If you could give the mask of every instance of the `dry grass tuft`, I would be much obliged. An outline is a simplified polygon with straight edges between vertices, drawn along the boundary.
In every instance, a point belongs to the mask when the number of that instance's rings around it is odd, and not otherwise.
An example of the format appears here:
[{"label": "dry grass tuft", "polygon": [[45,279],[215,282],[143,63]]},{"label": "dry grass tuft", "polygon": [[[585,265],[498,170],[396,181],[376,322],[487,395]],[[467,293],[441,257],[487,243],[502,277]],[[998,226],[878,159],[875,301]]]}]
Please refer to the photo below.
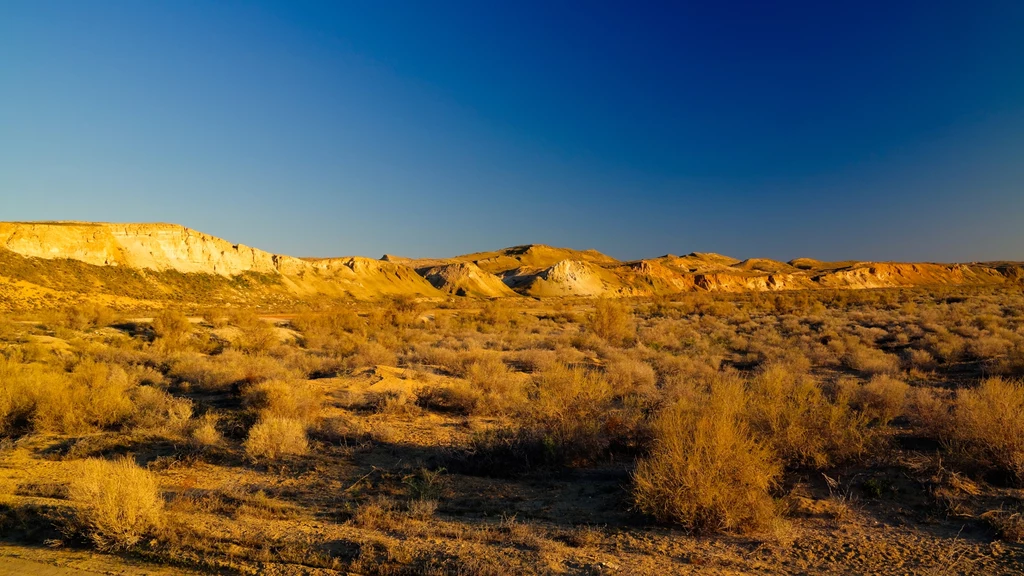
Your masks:
[{"label": "dry grass tuft", "polygon": [[306,454],[309,448],[307,439],[305,425],[300,421],[292,418],[272,417],[263,418],[251,428],[243,446],[247,455],[254,460],[275,460],[283,456]]},{"label": "dry grass tuft", "polygon": [[862,386],[856,396],[856,401],[866,415],[884,425],[889,423],[895,418],[905,413],[907,405],[907,400],[910,388],[905,382],[887,375],[876,375],[867,383]]},{"label": "dry grass tuft", "polygon": [[741,417],[744,391],[736,382],[723,382],[709,393],[690,399],[682,398],[663,412],[655,425],[655,442],[650,455],[639,462],[633,477],[635,503],[640,510],[664,522],[678,523],[696,532],[753,532],[769,528],[777,517],[777,508],[769,492],[781,475],[781,468],[767,445],[755,439]]},{"label": "dry grass tuft", "polygon": [[995,377],[984,380],[977,388],[961,390],[957,395],[953,413],[953,424],[950,428],[951,439],[968,459],[978,465],[993,467],[1011,474],[1017,483],[1024,483],[1024,387],[1018,382]]},{"label": "dry grass tuft", "polygon": [[152,473],[139,467],[131,459],[124,458],[113,462],[97,459],[90,459],[77,463],[69,477],[68,498],[77,506],[74,528],[88,536],[97,547],[103,550],[115,550],[131,548],[144,538],[153,534],[161,526],[164,502],[160,494],[156,478]]},{"label": "dry grass tuft", "polygon": [[762,369],[748,384],[746,418],[755,432],[768,443],[786,463],[822,468],[858,456],[864,451],[869,438],[866,417],[855,412],[850,406],[848,394],[840,387],[831,399],[812,376],[783,364],[771,364]]},{"label": "dry grass tuft", "polygon": [[594,313],[590,317],[588,326],[593,333],[613,344],[624,345],[635,339],[636,335],[636,328],[632,312],[617,300],[603,298],[596,301]]},{"label": "dry grass tuft", "polygon": [[257,412],[262,418],[274,417],[294,419],[307,424],[314,422],[320,415],[324,402],[324,391],[311,382],[300,380],[269,380],[248,386],[243,392],[243,405]]}]

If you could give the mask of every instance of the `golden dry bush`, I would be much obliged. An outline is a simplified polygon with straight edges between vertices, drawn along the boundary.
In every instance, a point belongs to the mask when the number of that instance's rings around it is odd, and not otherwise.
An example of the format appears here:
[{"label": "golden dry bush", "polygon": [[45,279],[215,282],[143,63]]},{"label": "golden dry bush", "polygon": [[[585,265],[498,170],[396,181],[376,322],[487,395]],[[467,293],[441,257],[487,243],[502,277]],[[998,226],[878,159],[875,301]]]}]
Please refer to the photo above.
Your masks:
[{"label": "golden dry bush", "polygon": [[613,390],[601,373],[580,368],[572,368],[562,364],[554,364],[535,376],[534,388],[529,395],[529,402],[524,406],[525,418],[530,429],[541,438],[556,459],[570,463],[590,461],[602,453],[608,446],[611,440],[608,433],[609,418],[613,416],[612,406]]},{"label": "golden dry bush", "polygon": [[355,353],[348,360],[350,367],[353,369],[372,367],[380,365],[391,366],[397,366],[398,362],[397,357],[394,351],[378,342],[374,341],[364,341],[358,343],[355,347]]},{"label": "golden dry bush", "polygon": [[8,432],[14,429],[31,429],[69,434],[76,434],[128,422],[135,408],[130,396],[137,383],[120,367],[87,361],[81,363],[69,374],[49,366],[37,364],[25,364],[0,357],[0,432]]},{"label": "golden dry bush", "polygon": [[349,347],[338,345],[339,341],[345,343],[351,339],[353,334],[362,334],[365,330],[366,322],[360,318],[356,312],[347,308],[338,307],[325,311],[300,314],[291,320],[291,325],[301,333],[303,346],[312,349],[321,349],[344,350]]},{"label": "golden dry bush", "polygon": [[661,521],[679,524],[695,532],[755,532],[768,528],[778,516],[777,507],[770,494],[781,473],[781,467],[769,446],[757,440],[743,421],[744,392],[741,383],[723,380],[709,392],[692,399],[682,398],[664,410],[655,423],[655,439],[649,455],[639,461],[633,476],[633,496],[637,509]]},{"label": "golden dry bush", "polygon": [[452,382],[439,385],[426,386],[416,391],[416,402],[418,406],[440,412],[464,415],[469,415],[475,412],[481,400],[482,393],[467,384],[459,382]]},{"label": "golden dry bush", "polygon": [[744,415],[754,432],[774,449],[786,463],[822,468],[864,453],[870,434],[867,428],[868,419],[852,409],[848,392],[840,389],[830,398],[813,376],[784,364],[769,364],[748,382],[748,400]]},{"label": "golden dry bush", "polygon": [[195,353],[182,354],[172,358],[169,362],[170,366],[167,375],[172,378],[197,389],[205,391],[221,390],[242,379],[244,375],[235,363],[224,361],[228,353],[226,352],[218,356],[210,357]]},{"label": "golden dry bush", "polygon": [[92,302],[83,302],[70,307],[59,313],[57,323],[62,326],[75,330],[87,330],[109,325],[115,321],[117,313],[106,307]]},{"label": "golden dry bush", "polygon": [[948,440],[950,436],[950,429],[953,424],[952,411],[954,402],[951,400],[952,396],[948,391],[926,387],[913,387],[908,391],[906,403],[906,414],[910,424],[916,432],[924,437],[941,440]]},{"label": "golden dry bush", "polygon": [[161,430],[172,433],[178,433],[182,431],[184,426],[192,416],[192,402],[185,398],[177,398],[160,389],[150,386],[137,386],[131,392],[131,397],[134,407],[130,417],[131,424],[137,428],[145,430]]},{"label": "golden dry bush", "polygon": [[268,380],[248,386],[243,391],[243,404],[263,417],[274,417],[294,419],[304,423],[311,423],[319,417],[324,403],[324,393],[322,389],[309,381],[301,380]]},{"label": "golden dry bush", "polygon": [[465,376],[469,387],[474,393],[480,395],[476,406],[479,411],[486,413],[501,413],[514,410],[526,401],[525,393],[522,380],[512,373],[499,354],[495,353],[481,354],[465,368]]},{"label": "golden dry bush", "polygon": [[308,444],[305,425],[299,419],[276,417],[271,416],[260,420],[251,428],[243,446],[247,455],[254,460],[274,460],[286,455],[302,455],[308,451]]},{"label": "golden dry bush", "polygon": [[138,383],[119,367],[90,361],[78,363],[70,375],[45,369],[38,369],[33,377],[38,388],[23,391],[31,401],[31,423],[35,429],[71,434],[89,431],[97,427],[105,428],[128,422],[134,410],[131,393]]},{"label": "golden dry bush", "polygon": [[229,317],[230,324],[238,328],[239,333],[232,343],[233,347],[251,354],[258,354],[267,352],[279,343],[279,339],[273,324],[261,318],[254,312],[246,310],[233,310]]},{"label": "golden dry bush", "polygon": [[611,343],[618,345],[625,345],[636,338],[636,328],[632,313],[624,304],[616,300],[608,298],[603,298],[596,301],[594,313],[590,316],[588,326],[593,333]]},{"label": "golden dry bush", "polygon": [[881,350],[857,343],[849,346],[843,361],[849,367],[855,370],[869,374],[884,374],[895,375],[899,373],[900,364],[898,358]]},{"label": "golden dry bush", "polygon": [[188,318],[182,312],[169,308],[160,311],[153,318],[152,323],[153,331],[157,338],[174,343],[178,343],[184,340],[192,331],[192,325]]},{"label": "golden dry bush", "polygon": [[33,418],[40,395],[51,389],[58,389],[64,385],[64,376],[37,364],[24,364],[0,356],[0,433],[7,434],[15,428],[28,426]]},{"label": "golden dry bush", "polygon": [[101,550],[113,550],[130,548],[146,537],[154,534],[161,525],[164,502],[155,475],[137,465],[127,457],[113,462],[99,459],[90,459],[76,463],[69,473],[68,498],[76,507],[74,522],[75,528],[82,532]]},{"label": "golden dry bush", "polygon": [[614,356],[605,367],[605,375],[617,396],[641,395],[652,396],[656,393],[657,378],[654,369],[647,363],[641,360],[626,356]]},{"label": "golden dry bush", "polygon": [[878,420],[883,425],[888,423],[905,412],[907,404],[907,398],[910,388],[905,382],[887,375],[877,375],[861,387],[856,396],[856,401],[864,412],[869,418]]},{"label": "golden dry bush", "polygon": [[217,419],[215,415],[211,413],[207,413],[200,418],[191,422],[191,429],[189,435],[190,444],[197,448],[210,448],[222,444],[224,439],[216,427]]},{"label": "golden dry bush", "polygon": [[994,467],[1011,474],[1018,483],[1024,483],[1024,387],[1020,382],[995,377],[986,379],[976,388],[960,390],[955,400],[952,425],[949,432],[954,443],[968,459],[978,465]]}]

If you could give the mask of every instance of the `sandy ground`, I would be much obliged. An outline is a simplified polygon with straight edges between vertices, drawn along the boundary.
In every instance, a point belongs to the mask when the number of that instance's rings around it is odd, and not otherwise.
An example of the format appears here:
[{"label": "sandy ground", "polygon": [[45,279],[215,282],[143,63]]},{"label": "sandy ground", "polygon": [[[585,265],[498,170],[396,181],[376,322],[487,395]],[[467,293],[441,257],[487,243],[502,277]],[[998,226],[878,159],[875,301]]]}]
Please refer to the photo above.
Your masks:
[{"label": "sandy ground", "polygon": [[0,545],[0,576],[72,576],[97,574],[112,575],[169,576],[178,574],[191,575],[200,573],[176,568],[157,566],[115,557],[83,551],[55,550],[22,546]]}]

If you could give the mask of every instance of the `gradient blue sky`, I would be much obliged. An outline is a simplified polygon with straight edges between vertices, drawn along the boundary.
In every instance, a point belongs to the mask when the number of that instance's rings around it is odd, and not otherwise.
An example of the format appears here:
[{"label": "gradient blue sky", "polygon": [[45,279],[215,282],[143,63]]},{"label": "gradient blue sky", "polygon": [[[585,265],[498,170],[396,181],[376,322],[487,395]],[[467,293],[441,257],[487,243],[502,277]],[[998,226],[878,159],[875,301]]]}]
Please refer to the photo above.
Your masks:
[{"label": "gradient blue sky", "polygon": [[256,2],[3,0],[0,4],[0,220],[59,219],[174,222],[267,250],[295,255],[442,256],[533,242],[599,250],[623,259],[713,250],[739,257],[961,261],[1024,258],[1024,1],[750,2]]}]

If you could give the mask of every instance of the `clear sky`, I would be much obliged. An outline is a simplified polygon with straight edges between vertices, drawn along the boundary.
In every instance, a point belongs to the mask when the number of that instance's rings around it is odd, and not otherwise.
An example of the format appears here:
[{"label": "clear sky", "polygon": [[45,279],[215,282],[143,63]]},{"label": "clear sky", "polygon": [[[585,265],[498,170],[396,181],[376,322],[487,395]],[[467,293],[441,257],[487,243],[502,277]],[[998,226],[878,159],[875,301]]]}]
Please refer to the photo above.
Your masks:
[{"label": "clear sky", "polygon": [[1024,258],[1024,1],[855,1],[492,2],[480,1],[263,2],[3,0],[0,4],[0,220],[169,221],[267,250],[301,256],[368,255],[443,256],[527,243],[594,248],[623,259],[712,250],[738,257],[959,261]]}]

